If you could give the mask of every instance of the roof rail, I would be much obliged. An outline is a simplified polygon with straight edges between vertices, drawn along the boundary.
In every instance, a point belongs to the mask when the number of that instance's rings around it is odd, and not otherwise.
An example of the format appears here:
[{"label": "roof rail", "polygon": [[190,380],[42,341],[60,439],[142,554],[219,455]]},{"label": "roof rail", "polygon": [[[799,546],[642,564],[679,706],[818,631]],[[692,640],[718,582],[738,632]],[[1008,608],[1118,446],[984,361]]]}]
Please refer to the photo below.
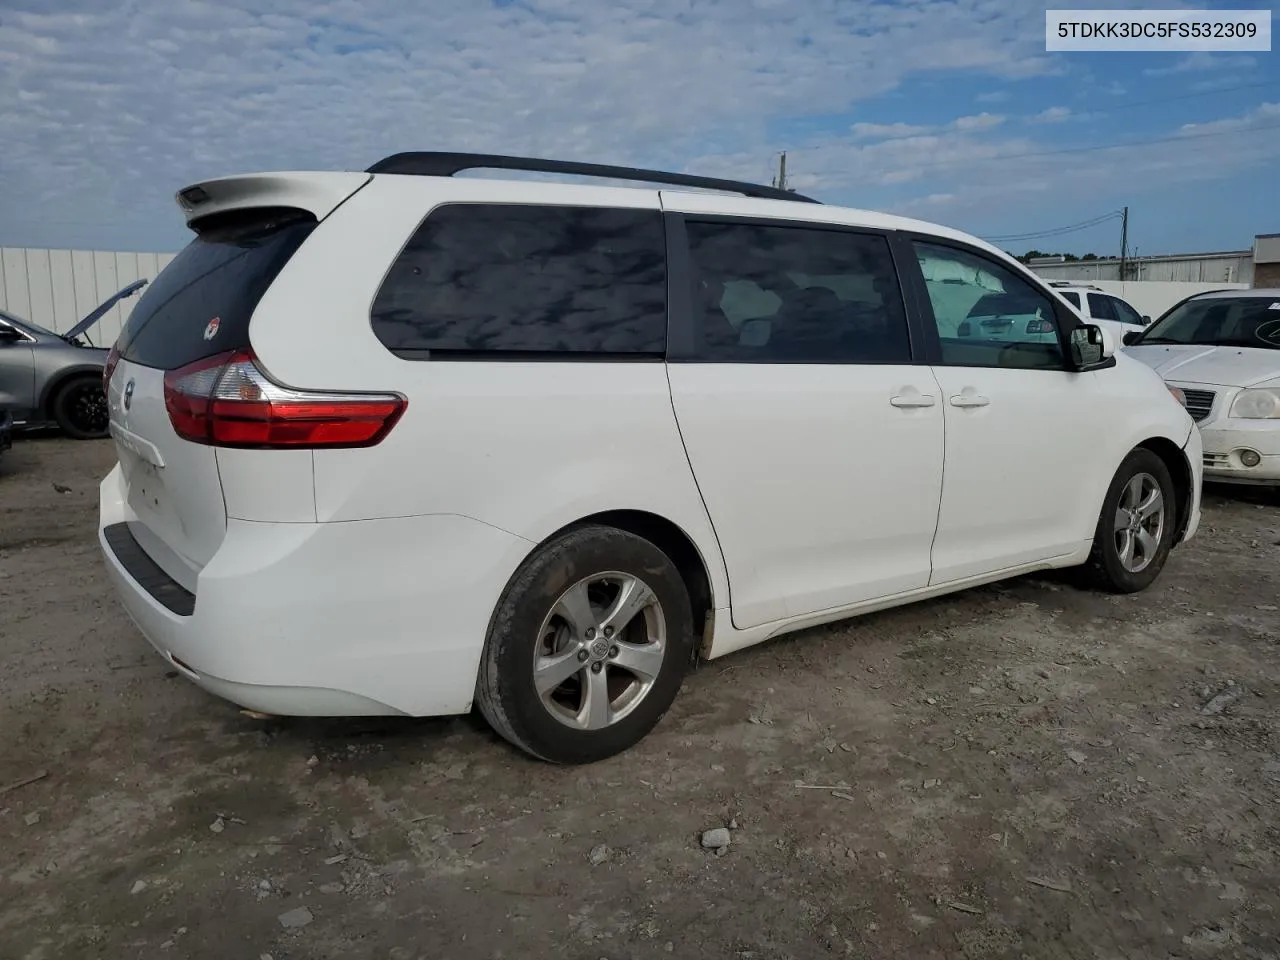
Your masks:
[{"label": "roof rail", "polygon": [[465,170],[490,169],[551,173],[661,184],[732,192],[755,198],[815,203],[820,201],[784,189],[745,182],[645,169],[590,163],[484,154],[445,152],[402,152],[387,157],[372,165],[366,172],[373,174],[380,173],[448,177]]}]

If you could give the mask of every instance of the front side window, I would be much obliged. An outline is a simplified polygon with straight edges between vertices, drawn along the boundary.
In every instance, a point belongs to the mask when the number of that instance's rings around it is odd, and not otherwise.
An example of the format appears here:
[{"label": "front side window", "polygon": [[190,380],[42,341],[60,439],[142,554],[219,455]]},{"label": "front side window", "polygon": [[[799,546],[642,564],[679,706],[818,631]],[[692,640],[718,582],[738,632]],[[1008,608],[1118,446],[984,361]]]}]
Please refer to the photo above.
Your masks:
[{"label": "front side window", "polygon": [[1111,300],[1116,317],[1120,321],[1129,324],[1141,326],[1144,322],[1140,314],[1125,301],[1112,297]]},{"label": "front side window", "polygon": [[1006,267],[988,258],[961,249],[918,241],[913,245],[923,274],[940,341],[943,365],[1042,368],[1063,369],[1064,358],[1058,337],[1056,319],[1051,298]]},{"label": "front side window", "polygon": [[665,233],[658,210],[503,204],[450,204],[436,209],[419,227],[392,266],[371,308],[373,331],[384,346],[403,358],[520,355],[661,358],[666,345],[666,284]]},{"label": "front side window", "polygon": [[687,231],[695,284],[696,358],[705,362],[846,363],[910,363],[911,351],[902,296],[887,238],[880,235],[787,226],[689,221]]},{"label": "front side window", "polygon": [[1280,302],[1272,297],[1222,297],[1187,301],[1177,306],[1147,329],[1140,342],[1144,344],[1175,344],[1280,349]]}]

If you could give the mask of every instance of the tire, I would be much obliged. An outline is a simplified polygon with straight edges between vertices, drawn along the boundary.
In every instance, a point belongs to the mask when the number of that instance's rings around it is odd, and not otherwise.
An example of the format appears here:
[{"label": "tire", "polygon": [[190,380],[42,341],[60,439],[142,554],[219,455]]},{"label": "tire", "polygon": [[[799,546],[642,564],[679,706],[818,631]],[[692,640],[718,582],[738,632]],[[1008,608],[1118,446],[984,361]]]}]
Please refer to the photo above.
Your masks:
[{"label": "tire", "polygon": [[610,527],[590,526],[571,530],[544,545],[523,564],[505,589],[492,618],[477,679],[476,703],[495,732],[528,753],[553,763],[578,764],[595,762],[620,753],[642,740],[657,724],[675,699],[694,655],[695,637],[689,593],[673,561],[656,546],[643,538]]},{"label": "tire", "polygon": [[[1143,447],[1131,452],[1122,463],[1107,492],[1096,529],[1092,551],[1085,567],[1086,578],[1095,586],[1116,593],[1134,593],[1145,589],[1153,583],[1164,567],[1178,530],[1178,506],[1175,487],[1166,464],[1157,454]],[[1135,520],[1130,507],[1135,503],[1149,502],[1149,490],[1159,488],[1162,512],[1158,525],[1152,523],[1155,513]],[[1124,518],[1123,509],[1131,522],[1126,538],[1118,528]],[[1127,561],[1122,546],[1127,542],[1132,546]],[[1148,538],[1132,532],[1140,526]]]},{"label": "tire", "polygon": [[50,405],[53,418],[62,432],[71,438],[80,440],[99,439],[108,435],[107,405],[101,378],[90,375],[72,377],[58,387]]}]

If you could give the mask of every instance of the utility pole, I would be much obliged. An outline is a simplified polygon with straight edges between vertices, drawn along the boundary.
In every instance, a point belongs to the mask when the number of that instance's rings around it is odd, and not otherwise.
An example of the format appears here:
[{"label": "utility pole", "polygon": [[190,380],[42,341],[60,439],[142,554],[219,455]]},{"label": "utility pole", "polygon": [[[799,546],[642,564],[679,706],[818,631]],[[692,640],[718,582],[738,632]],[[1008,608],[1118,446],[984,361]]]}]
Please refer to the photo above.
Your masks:
[{"label": "utility pole", "polygon": [[775,181],[774,186],[783,190],[787,190],[786,181],[786,151],[780,153],[779,167],[779,171]]},{"label": "utility pole", "polygon": [[1120,261],[1120,275],[1119,279],[1122,281],[1126,280],[1128,252],[1127,236],[1128,232],[1128,219],[1129,209],[1126,205],[1123,209],[1121,246]]}]

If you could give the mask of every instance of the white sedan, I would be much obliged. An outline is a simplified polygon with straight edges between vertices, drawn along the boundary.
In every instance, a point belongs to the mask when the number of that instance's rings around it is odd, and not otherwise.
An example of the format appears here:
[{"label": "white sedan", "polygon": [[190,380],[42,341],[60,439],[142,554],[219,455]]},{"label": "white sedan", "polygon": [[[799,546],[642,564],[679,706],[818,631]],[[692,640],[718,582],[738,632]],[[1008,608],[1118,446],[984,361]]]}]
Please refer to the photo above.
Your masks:
[{"label": "white sedan", "polygon": [[1195,296],[1180,302],[1142,332],[1126,335],[1127,353],[1149,365],[1184,396],[1187,409],[1199,425],[1203,443],[1204,478],[1226,482],[1280,486],[1280,289],[1224,290]]}]

